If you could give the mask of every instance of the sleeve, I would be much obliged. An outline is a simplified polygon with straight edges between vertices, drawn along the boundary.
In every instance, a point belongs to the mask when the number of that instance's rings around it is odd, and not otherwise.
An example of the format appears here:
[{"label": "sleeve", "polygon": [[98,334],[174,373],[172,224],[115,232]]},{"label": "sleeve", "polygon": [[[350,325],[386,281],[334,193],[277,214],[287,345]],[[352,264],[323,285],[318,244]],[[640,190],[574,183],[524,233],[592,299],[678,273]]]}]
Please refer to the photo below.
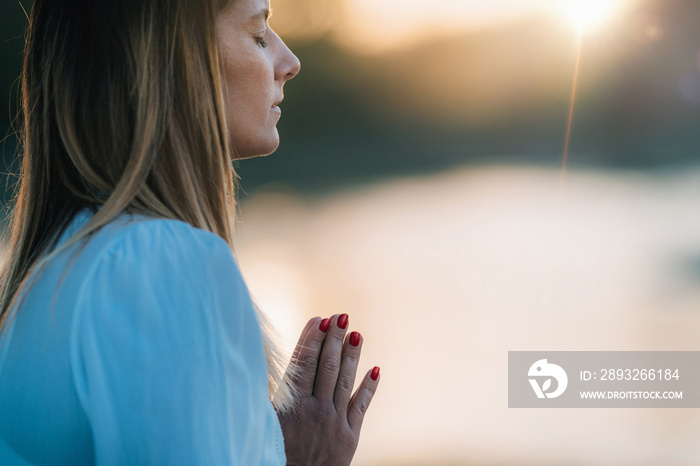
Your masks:
[{"label": "sleeve", "polygon": [[71,336],[71,362],[76,389],[92,428],[96,465],[180,464],[187,465],[258,465],[265,446],[265,413],[269,406],[266,365],[259,326],[249,294],[227,243],[216,235],[175,220],[156,220],[134,225],[103,249],[81,289]]}]

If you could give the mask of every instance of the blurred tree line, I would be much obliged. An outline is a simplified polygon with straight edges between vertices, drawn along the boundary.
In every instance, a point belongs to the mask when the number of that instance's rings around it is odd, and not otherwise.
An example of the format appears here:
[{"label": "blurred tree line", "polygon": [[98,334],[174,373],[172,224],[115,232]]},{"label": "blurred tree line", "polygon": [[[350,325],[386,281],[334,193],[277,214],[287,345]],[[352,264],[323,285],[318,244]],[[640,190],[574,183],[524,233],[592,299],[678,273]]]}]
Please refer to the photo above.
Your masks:
[{"label": "blurred tree line", "polygon": [[[407,48],[376,55],[352,52],[334,40],[334,28],[342,23],[344,2],[324,0],[272,0],[274,14],[271,22],[302,62],[302,72],[286,85],[282,117],[278,125],[282,143],[273,156],[236,163],[245,190],[252,193],[261,183],[278,182],[309,192],[396,175],[424,173],[467,163],[560,164],[573,75],[576,40],[575,31],[553,17],[534,17],[496,27],[449,36],[438,36]],[[627,168],[650,168],[697,164],[700,142],[700,38],[700,3],[695,0],[639,0],[628,13],[600,33],[584,36],[577,101],[569,162],[574,165]],[[22,35],[26,20],[17,0],[0,5],[3,39],[0,50],[0,106],[7,110],[0,117],[1,128],[9,128],[21,65]],[[3,144],[5,165],[9,166],[17,155],[12,136]],[[20,1],[29,12],[31,0]]]}]

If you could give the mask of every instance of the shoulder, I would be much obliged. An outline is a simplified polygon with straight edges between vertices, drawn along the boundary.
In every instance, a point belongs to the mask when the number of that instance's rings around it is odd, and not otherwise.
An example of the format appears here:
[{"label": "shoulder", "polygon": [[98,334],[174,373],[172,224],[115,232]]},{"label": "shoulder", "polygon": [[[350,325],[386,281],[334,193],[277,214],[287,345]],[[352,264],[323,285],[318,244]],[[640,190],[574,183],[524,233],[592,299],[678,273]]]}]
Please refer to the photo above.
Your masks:
[{"label": "shoulder", "polygon": [[231,249],[227,242],[216,234],[194,227],[183,221],[135,216],[128,221],[113,225],[101,234],[100,247],[89,257],[90,265],[84,277],[79,295],[80,301],[92,308],[114,307],[107,304],[128,300],[132,306],[136,305],[143,310],[150,308],[153,312],[169,305],[184,309],[185,305],[200,307],[216,307],[227,302],[241,309],[249,309],[251,298]]},{"label": "shoulder", "polygon": [[101,252],[104,255],[126,259],[132,253],[146,253],[150,256],[164,255],[168,256],[177,255],[183,257],[225,252],[232,256],[231,250],[227,242],[219,236],[211,232],[200,229],[180,220],[153,218],[138,215],[130,217],[129,221],[116,225],[105,233],[107,237]]},{"label": "shoulder", "polygon": [[115,272],[121,271],[130,274],[141,275],[148,272],[157,272],[168,275],[192,275],[203,269],[217,269],[224,268],[234,270],[236,276],[240,276],[232,250],[226,241],[216,234],[200,229],[180,220],[164,219],[156,219],[143,216],[132,216],[129,221],[114,225],[105,232],[99,249],[93,258],[95,271],[102,269],[107,265]]},{"label": "shoulder", "polygon": [[91,424],[98,461],[123,455],[125,464],[140,463],[145,458],[161,458],[162,462],[196,464],[223,464],[238,455],[242,460],[235,464],[254,464],[248,458],[259,453],[251,439],[262,439],[261,409],[269,405],[267,397],[267,367],[261,333],[252,301],[240,276],[231,251],[226,241],[214,234],[175,220],[150,219],[113,226],[101,234],[109,240],[101,244],[92,269],[79,291],[70,336],[70,362],[75,389]]},{"label": "shoulder", "polygon": [[75,325],[84,329],[129,328],[128,338],[143,337],[146,329],[150,332],[157,328],[169,330],[157,338],[152,335],[148,338],[177,341],[176,334],[188,340],[192,334],[205,335],[218,334],[221,328],[241,329],[258,327],[252,300],[228,243],[216,234],[192,226],[183,221],[142,217],[116,226],[105,232],[109,239],[103,242],[97,254],[91,258],[91,266],[85,277],[78,294]]}]

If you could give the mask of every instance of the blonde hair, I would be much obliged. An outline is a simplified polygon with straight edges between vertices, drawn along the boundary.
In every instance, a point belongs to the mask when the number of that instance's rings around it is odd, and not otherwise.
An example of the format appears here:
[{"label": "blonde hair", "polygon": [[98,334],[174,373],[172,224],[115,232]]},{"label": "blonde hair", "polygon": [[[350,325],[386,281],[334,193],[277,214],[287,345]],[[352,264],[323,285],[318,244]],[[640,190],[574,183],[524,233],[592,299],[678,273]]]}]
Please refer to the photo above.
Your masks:
[{"label": "blonde hair", "polygon": [[[19,187],[14,196],[8,257],[0,274],[0,332],[33,271],[63,251],[92,236],[122,211],[181,221],[221,236],[233,250],[233,230],[236,212],[235,191],[236,174],[230,160],[236,146],[227,134],[215,18],[232,0],[155,0],[135,2],[96,0],[34,0],[26,40],[22,79],[22,159]],[[296,392],[282,378],[284,363],[274,328],[256,305],[268,365],[270,394],[278,412],[291,409]],[[101,206],[94,216],[61,246],[47,255],[75,214],[83,208]]]}]

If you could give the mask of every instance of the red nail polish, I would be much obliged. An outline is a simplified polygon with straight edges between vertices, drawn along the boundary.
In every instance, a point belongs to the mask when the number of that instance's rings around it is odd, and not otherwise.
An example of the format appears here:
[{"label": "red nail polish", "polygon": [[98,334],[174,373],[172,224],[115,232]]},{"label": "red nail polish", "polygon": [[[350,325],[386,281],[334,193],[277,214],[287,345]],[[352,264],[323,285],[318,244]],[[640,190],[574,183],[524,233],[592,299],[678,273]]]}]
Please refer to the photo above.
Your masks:
[{"label": "red nail polish", "polygon": [[319,328],[322,332],[326,333],[330,326],[330,319],[326,318],[320,322]]},{"label": "red nail polish", "polygon": [[373,381],[376,381],[379,375],[380,368],[376,366],[375,366],[372,371],[370,376]]},{"label": "red nail polish", "polygon": [[348,315],[346,314],[341,314],[338,319],[337,323],[338,327],[342,329],[346,329],[348,324]]},{"label": "red nail polish", "polygon": [[354,347],[355,347],[359,346],[360,342],[360,337],[361,339],[360,333],[354,331],[350,334],[349,341],[350,345]]}]

